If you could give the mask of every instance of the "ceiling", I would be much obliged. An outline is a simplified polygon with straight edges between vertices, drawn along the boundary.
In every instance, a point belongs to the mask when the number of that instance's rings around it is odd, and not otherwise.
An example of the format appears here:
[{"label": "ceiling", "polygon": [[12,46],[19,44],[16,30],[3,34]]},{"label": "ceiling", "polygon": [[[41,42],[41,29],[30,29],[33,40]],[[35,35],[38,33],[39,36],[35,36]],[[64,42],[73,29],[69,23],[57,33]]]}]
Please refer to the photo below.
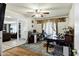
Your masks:
[{"label": "ceiling", "polygon": [[[70,10],[72,6],[72,4],[70,3],[25,3],[27,4],[23,3],[9,3],[8,5],[7,3],[6,12],[6,17],[7,15],[11,17],[14,16],[8,12],[11,11],[24,15],[26,17],[34,18],[39,19],[44,19],[45,17],[45,19],[54,17],[67,16],[68,16]],[[48,15],[44,15],[44,17],[39,17],[35,18],[37,17],[32,17],[33,14],[31,13],[27,13],[30,12],[35,12],[33,11],[37,9],[41,9],[43,11],[49,11],[49,14]]]}]

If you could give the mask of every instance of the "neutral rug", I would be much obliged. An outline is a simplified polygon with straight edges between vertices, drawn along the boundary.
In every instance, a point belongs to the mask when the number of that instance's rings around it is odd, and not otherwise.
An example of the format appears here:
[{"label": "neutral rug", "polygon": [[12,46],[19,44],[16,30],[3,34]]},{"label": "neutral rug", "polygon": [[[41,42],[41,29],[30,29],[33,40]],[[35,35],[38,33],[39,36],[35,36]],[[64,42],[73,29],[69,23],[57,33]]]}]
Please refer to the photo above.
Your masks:
[{"label": "neutral rug", "polygon": [[[44,47],[44,44],[47,42],[43,41],[41,42],[29,44],[25,43],[25,44],[19,46],[19,47],[32,50],[32,51],[40,53],[45,56],[63,56],[63,52],[62,48],[64,47],[61,46],[57,46],[59,45],[54,46],[54,49],[53,47],[50,53],[47,53],[46,51],[46,47]],[[49,50],[50,52],[50,49]]]}]

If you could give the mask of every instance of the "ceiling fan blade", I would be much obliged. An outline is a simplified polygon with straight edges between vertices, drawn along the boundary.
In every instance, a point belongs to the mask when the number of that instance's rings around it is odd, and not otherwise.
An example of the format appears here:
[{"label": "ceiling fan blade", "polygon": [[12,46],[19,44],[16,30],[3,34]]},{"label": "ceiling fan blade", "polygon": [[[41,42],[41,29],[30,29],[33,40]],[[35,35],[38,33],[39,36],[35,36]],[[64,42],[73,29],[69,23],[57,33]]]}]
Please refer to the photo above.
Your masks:
[{"label": "ceiling fan blade", "polygon": [[35,13],[33,12],[25,12],[28,13]]},{"label": "ceiling fan blade", "polygon": [[35,15],[32,15],[33,18]]},{"label": "ceiling fan blade", "polygon": [[49,12],[43,12],[43,14],[49,14]]}]

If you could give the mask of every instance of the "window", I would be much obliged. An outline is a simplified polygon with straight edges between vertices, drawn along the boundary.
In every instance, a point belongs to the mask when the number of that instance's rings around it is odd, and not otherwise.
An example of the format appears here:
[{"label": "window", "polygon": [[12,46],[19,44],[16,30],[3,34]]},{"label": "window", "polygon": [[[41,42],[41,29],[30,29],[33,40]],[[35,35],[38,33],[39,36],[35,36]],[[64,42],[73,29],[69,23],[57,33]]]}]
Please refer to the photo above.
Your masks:
[{"label": "window", "polygon": [[43,29],[46,34],[45,37],[47,34],[48,38],[55,39],[56,37],[56,24],[52,22],[48,22],[43,24]]}]

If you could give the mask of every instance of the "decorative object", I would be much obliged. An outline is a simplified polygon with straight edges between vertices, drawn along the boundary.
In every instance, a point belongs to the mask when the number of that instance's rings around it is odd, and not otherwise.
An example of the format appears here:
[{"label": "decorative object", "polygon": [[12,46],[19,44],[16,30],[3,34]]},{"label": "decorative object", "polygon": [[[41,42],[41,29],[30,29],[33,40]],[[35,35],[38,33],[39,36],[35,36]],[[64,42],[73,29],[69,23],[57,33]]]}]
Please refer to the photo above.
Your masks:
[{"label": "decorative object", "polygon": [[75,57],[76,53],[77,55],[77,50],[75,49],[72,50],[72,51]]}]

